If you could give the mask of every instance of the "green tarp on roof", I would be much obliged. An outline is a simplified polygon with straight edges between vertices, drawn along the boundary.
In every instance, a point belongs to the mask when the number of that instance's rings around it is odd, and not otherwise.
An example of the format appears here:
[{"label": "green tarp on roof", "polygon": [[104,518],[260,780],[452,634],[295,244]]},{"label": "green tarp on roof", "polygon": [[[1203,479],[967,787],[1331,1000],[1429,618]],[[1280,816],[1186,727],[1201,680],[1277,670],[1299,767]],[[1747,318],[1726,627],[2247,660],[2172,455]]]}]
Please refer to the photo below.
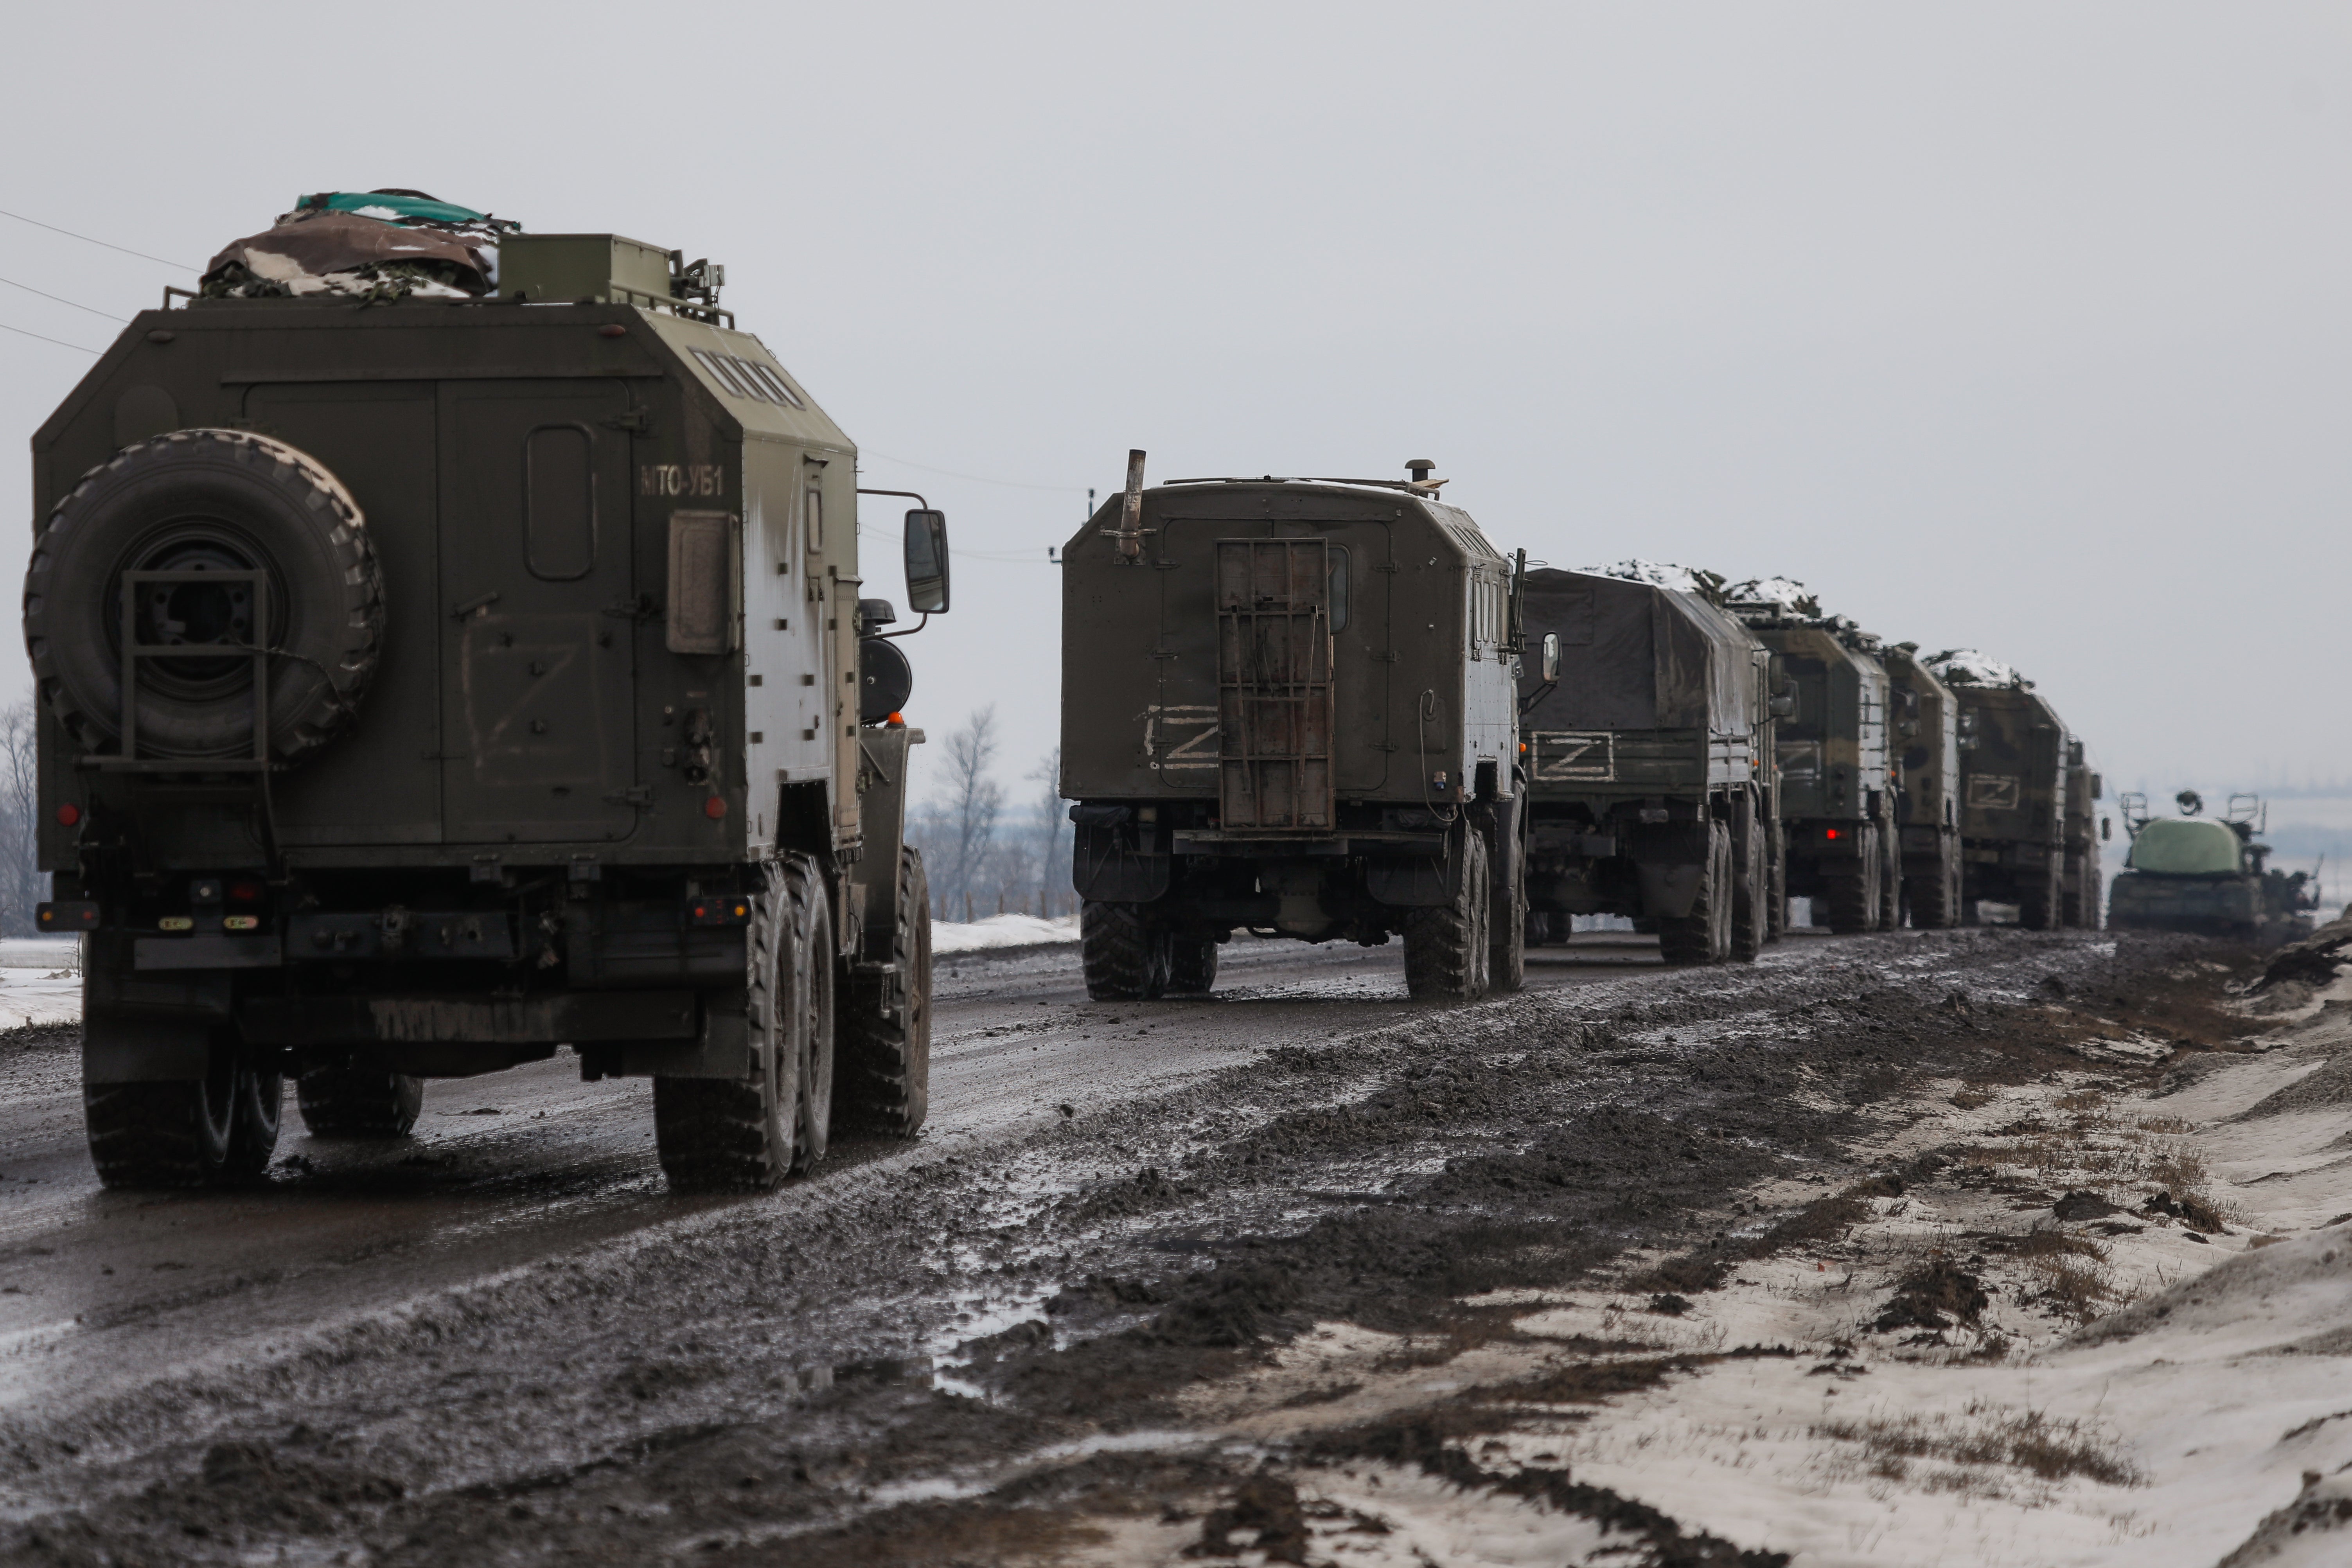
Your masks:
[{"label": "green tarp on roof", "polygon": [[2166,818],[2149,822],[2135,837],[2128,862],[2130,870],[2171,875],[2234,875],[2242,870],[2241,839],[2233,829],[2221,821]]}]

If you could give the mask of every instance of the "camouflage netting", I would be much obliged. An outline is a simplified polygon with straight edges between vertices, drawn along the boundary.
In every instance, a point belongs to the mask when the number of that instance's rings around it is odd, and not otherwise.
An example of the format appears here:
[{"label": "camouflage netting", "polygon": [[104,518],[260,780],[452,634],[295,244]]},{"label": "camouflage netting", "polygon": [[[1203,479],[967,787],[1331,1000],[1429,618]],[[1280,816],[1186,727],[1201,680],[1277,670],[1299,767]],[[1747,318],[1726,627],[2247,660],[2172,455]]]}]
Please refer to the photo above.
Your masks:
[{"label": "camouflage netting", "polygon": [[1972,649],[1948,649],[1924,660],[1932,673],[1948,685],[2031,689],[2033,683],[2023,679],[2014,668]]},{"label": "camouflage netting", "polygon": [[478,297],[495,290],[499,240],[521,226],[406,190],[383,189],[363,193],[325,193],[306,196],[266,232],[233,242],[214,258],[204,274],[200,291],[208,298],[338,295],[374,299]]},{"label": "camouflage netting", "polygon": [[1720,608],[1725,602],[1725,578],[1719,574],[1676,564],[1631,558],[1612,564],[1590,566],[1580,569],[1585,574],[1606,576],[1694,595]]}]

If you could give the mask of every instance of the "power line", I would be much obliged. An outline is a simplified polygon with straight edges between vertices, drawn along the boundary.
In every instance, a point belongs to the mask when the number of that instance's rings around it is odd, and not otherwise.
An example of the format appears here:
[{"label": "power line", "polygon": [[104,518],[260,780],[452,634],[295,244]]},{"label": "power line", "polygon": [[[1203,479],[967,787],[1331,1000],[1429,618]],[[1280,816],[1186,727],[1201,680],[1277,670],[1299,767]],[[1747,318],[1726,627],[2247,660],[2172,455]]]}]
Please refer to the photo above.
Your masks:
[{"label": "power line", "polygon": [[104,351],[90,348],[59,340],[0,322],[0,329],[55,344],[70,348],[94,355],[101,354]]},{"label": "power line", "polygon": [[5,216],[107,248],[187,271],[198,270],[185,264],[136,251],[0,208],[0,216]]},{"label": "power line", "polygon": [[73,308],[116,321],[125,321],[129,320],[60,297],[5,278],[0,278],[0,284],[4,284]]},{"label": "power line", "polygon": [[1085,487],[1066,485],[1044,485],[971,475],[893,457],[868,447],[861,448],[861,454],[922,471],[971,481],[1003,487],[1061,493],[1073,493]]}]

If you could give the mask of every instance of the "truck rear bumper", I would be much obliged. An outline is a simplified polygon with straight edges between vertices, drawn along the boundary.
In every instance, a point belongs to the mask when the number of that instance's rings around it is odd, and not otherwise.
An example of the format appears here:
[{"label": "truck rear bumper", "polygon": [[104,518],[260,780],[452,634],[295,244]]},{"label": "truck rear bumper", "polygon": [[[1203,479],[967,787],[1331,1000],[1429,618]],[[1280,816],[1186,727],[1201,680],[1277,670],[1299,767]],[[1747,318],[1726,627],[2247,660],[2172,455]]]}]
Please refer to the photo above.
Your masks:
[{"label": "truck rear bumper", "polygon": [[500,999],[425,994],[247,998],[237,1013],[242,1033],[251,1044],[278,1047],[339,1047],[399,1043],[574,1044],[622,1040],[692,1038],[699,1032],[697,996],[690,991],[644,991]]}]

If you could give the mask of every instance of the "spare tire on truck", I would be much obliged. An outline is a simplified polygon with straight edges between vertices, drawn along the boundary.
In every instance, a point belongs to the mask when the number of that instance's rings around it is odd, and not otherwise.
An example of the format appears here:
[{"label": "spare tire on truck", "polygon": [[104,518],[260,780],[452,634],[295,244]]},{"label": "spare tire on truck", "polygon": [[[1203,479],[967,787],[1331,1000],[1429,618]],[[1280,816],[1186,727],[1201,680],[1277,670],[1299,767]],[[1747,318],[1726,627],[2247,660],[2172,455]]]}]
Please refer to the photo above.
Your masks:
[{"label": "spare tire on truck", "polygon": [[320,749],[352,718],[377,664],[383,626],[382,575],[362,516],[347,489],[321,463],[285,443],[246,431],[200,428],[172,432],[125,448],[86,476],[57,507],[37,538],[26,584],[24,626],[33,670],[46,702],[85,749],[119,751],[121,741],[125,574],[140,572],[264,574],[258,605],[250,578],[136,584],[129,635],[144,647],[187,647],[188,654],[139,659],[135,745],[141,756],[197,760],[254,754],[253,647],[268,649],[268,755],[282,765]]}]

